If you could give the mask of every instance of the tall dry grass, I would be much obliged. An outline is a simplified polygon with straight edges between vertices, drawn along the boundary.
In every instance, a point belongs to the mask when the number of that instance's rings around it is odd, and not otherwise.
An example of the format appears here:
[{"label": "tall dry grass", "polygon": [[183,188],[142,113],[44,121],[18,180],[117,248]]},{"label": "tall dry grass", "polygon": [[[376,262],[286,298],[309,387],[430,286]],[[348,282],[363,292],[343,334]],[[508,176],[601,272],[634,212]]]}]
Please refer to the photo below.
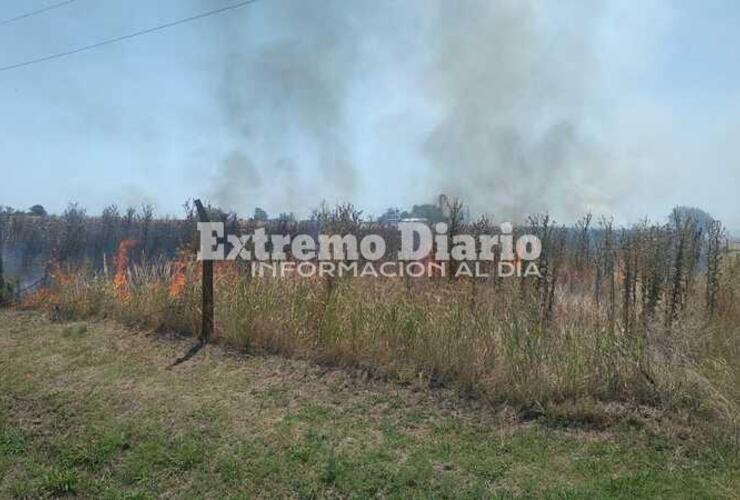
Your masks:
[{"label": "tall dry grass", "polygon": [[[254,278],[236,263],[216,264],[216,341],[238,349],[269,352],[362,369],[402,380],[453,386],[474,397],[528,406],[588,398],[641,403],[688,410],[698,417],[735,422],[740,395],[740,260],[724,260],[712,276],[686,258],[693,235],[677,231],[662,233],[646,226],[617,243],[612,230],[605,232],[601,242],[579,262],[568,256],[551,254],[542,278],[490,280],[298,279]],[[199,264],[182,260],[127,267],[124,292],[110,276],[90,271],[58,272],[53,286],[26,300],[28,307],[40,307],[61,318],[105,317],[147,328],[196,334],[200,323]]]}]

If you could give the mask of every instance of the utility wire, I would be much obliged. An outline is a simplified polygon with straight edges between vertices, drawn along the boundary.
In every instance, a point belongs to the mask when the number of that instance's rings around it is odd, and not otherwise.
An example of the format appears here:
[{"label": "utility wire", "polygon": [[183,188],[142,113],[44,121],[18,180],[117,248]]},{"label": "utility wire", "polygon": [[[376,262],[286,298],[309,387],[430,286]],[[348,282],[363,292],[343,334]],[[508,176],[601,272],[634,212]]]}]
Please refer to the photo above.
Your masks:
[{"label": "utility wire", "polygon": [[116,43],[154,32],[166,29],[200,19],[232,10],[257,2],[259,0],[246,0],[241,2],[210,11],[205,12],[170,22],[142,30],[117,37],[108,39],[92,44],[74,49],[45,56],[2,67],[0,67],[0,72],[6,71],[68,56],[100,47]]},{"label": "utility wire", "polygon": [[72,3],[77,0],[66,0],[61,2],[30,12],[0,21],[0,26],[8,24],[17,21],[61,7]]}]

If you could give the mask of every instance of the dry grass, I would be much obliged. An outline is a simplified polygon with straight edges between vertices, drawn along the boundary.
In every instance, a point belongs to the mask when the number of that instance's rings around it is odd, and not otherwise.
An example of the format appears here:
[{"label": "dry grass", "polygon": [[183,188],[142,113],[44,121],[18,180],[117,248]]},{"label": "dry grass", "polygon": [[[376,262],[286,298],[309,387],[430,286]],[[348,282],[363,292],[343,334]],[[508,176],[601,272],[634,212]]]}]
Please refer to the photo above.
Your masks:
[{"label": "dry grass", "polygon": [[[667,325],[661,312],[638,320],[629,332],[618,318],[611,320],[609,303],[596,304],[593,291],[564,280],[555,286],[552,319],[543,320],[536,283],[448,280],[339,279],[333,280],[251,278],[235,264],[223,263],[216,267],[216,341],[243,351],[265,351],[337,366],[357,368],[375,376],[388,376],[407,382],[454,387],[468,396],[537,410],[549,404],[590,399],[651,405],[663,409],[688,412],[698,421],[723,422],[728,430],[736,426],[740,391],[740,308],[737,301],[740,264],[726,262],[715,315],[705,315],[699,286],[687,291],[679,314]],[[103,317],[154,330],[196,333],[199,323],[198,265],[191,261],[184,266],[173,264],[129,268],[124,296],[111,279],[83,272],[57,274],[56,286],[27,302],[64,319]],[[175,269],[185,273],[187,286],[173,295],[173,282],[182,281]]]},{"label": "dry grass", "polygon": [[[492,402],[503,402],[535,412],[549,404],[587,400],[650,405],[659,409],[692,414],[697,421],[720,422],[723,429],[736,429],[740,404],[740,261],[722,253],[723,230],[717,221],[704,228],[676,212],[670,225],[650,225],[646,222],[620,231],[605,219],[593,230],[589,216],[572,229],[555,226],[549,217],[534,217],[523,231],[538,235],[544,248],[538,263],[542,276],[523,279],[314,279],[253,277],[237,262],[216,263],[216,341],[246,352],[264,351],[336,366],[361,369],[369,374],[432,386],[453,387],[465,395]],[[38,307],[61,319],[109,318],[148,329],[196,334],[200,323],[199,266],[185,250],[177,260],[129,265],[126,254],[130,241],[120,243],[113,276],[79,267],[57,268],[52,286],[26,299],[26,307]],[[342,206],[323,219],[322,232],[346,234],[359,232],[358,213]],[[490,221],[484,219],[454,230],[483,235],[493,231]]]}]

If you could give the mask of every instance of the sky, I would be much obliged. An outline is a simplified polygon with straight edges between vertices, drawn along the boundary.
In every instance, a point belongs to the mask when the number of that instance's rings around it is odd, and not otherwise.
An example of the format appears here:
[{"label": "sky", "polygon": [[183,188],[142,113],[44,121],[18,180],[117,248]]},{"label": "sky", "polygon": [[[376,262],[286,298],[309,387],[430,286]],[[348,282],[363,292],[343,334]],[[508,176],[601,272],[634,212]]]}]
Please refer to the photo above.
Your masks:
[{"label": "sky", "polygon": [[[515,220],[546,211],[565,224],[590,211],[628,224],[645,217],[662,221],[674,205],[698,206],[740,233],[740,9],[736,0],[554,1],[516,0],[260,0],[235,10],[82,53],[0,73],[0,204],[22,209],[38,203],[55,213],[76,201],[93,213],[112,203],[122,207],[152,203],[160,214],[180,215],[184,201],[198,197],[247,215],[258,205],[272,214],[291,211],[304,216],[321,203],[352,202],[375,216],[387,209],[434,201],[441,192],[462,198],[474,213]],[[66,6],[0,26],[0,67],[89,44],[232,4],[237,0],[76,0]],[[54,0],[8,0],[0,3],[0,20],[52,5]]]}]

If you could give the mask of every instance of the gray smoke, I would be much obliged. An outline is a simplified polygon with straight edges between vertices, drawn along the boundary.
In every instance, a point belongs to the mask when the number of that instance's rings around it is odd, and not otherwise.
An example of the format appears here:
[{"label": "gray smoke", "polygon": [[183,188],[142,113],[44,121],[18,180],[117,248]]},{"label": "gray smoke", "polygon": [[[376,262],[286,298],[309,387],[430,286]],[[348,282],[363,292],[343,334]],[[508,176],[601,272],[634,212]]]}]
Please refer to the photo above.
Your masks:
[{"label": "gray smoke", "polygon": [[[233,27],[221,35],[222,77],[217,97],[223,111],[224,122],[238,145],[227,153],[213,177],[212,194],[216,202],[233,209],[253,206],[255,198],[286,210],[305,211],[322,199],[354,199],[360,187],[360,174],[375,166],[357,167],[350,134],[352,125],[349,112],[356,84],[371,73],[387,67],[414,74],[429,109],[410,111],[435,117],[417,150],[427,172],[423,177],[404,175],[406,165],[384,165],[382,171],[394,173],[398,181],[433,200],[441,192],[464,199],[474,211],[514,219],[545,210],[567,219],[591,210],[610,211],[627,186],[614,179],[623,178],[616,166],[619,160],[592,130],[587,118],[599,113],[598,72],[604,66],[594,35],[604,9],[577,2],[541,2],[533,0],[433,0],[413,2],[325,0],[321,1],[271,0],[255,4],[257,22]],[[403,133],[408,124],[398,122],[384,134]],[[385,47],[369,57],[367,47]]]},{"label": "gray smoke", "polygon": [[248,193],[258,191],[262,184],[260,175],[253,163],[241,152],[237,150],[231,153],[221,162],[212,182],[212,196],[220,206],[230,209],[237,208],[243,204]]},{"label": "gray smoke", "polygon": [[[237,142],[237,149],[228,155],[214,174],[212,194],[216,202],[230,208],[243,208],[258,199],[286,210],[299,210],[316,203],[323,197],[340,196],[349,199],[353,197],[357,182],[346,135],[348,128],[346,109],[349,89],[356,69],[356,42],[362,28],[354,23],[352,3],[339,0],[316,2],[289,0],[271,0],[255,5],[264,21],[264,33],[252,33],[252,26],[239,26],[222,36],[223,49],[227,55],[223,63],[223,82],[218,94],[225,122]],[[308,175],[296,165],[304,166],[314,174]]]},{"label": "gray smoke", "polygon": [[457,3],[440,0],[431,28],[433,63],[427,82],[433,102],[440,108],[442,118],[423,146],[436,189],[465,199],[476,211],[492,213],[505,218],[520,219],[528,214],[549,210],[565,217],[610,207],[618,192],[613,185],[605,186],[612,165],[608,156],[589,136],[583,125],[583,114],[593,100],[596,67],[590,30],[599,12],[585,7],[571,13],[578,21],[561,24],[551,19],[542,2],[471,0]]}]

